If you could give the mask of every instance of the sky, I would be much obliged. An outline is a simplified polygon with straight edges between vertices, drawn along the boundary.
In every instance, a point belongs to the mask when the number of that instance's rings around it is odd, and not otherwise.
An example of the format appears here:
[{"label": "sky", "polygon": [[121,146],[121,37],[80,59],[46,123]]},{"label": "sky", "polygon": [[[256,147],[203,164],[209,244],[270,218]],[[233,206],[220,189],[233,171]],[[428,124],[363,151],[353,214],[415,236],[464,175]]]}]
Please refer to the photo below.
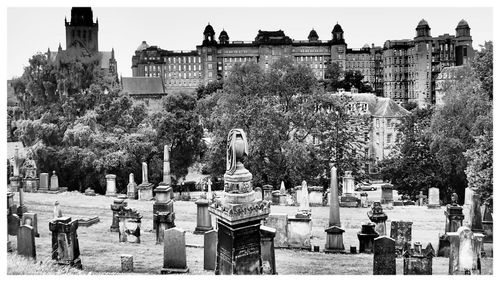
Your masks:
[{"label": "sky", "polygon": [[[115,7],[93,7],[94,20],[99,18],[99,50],[108,51],[114,48],[117,61],[119,74],[125,77],[131,76],[131,56],[144,39],[149,44],[168,50],[195,50],[197,45],[201,45],[204,27],[209,23],[214,27],[217,39],[221,30],[227,30],[230,40],[253,41],[259,30],[283,30],[285,34],[295,40],[306,40],[312,27],[316,30],[321,40],[331,40],[331,32],[337,21],[342,27],[348,48],[360,48],[366,43],[370,45],[382,46],[387,39],[412,39],[415,35],[415,29],[420,19],[425,19],[431,27],[431,35],[435,36],[447,33],[454,35],[456,26],[461,19],[465,19],[469,24],[475,50],[486,40],[493,40],[493,9],[489,7],[380,7],[374,8],[362,7],[182,7]],[[28,59],[37,52],[56,51],[60,42],[66,50],[64,18],[71,19],[71,6],[64,7],[64,3],[57,7],[7,7],[7,79],[22,75],[23,67],[28,65]]]}]

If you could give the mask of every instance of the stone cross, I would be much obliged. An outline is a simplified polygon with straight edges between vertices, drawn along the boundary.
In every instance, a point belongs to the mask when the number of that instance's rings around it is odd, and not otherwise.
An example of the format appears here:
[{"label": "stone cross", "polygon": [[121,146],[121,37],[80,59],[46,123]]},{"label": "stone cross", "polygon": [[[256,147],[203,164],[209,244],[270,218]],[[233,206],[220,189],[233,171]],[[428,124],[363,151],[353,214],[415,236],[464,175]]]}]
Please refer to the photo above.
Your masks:
[{"label": "stone cross", "polygon": [[170,150],[169,145],[165,145],[164,148],[164,154],[163,173],[163,183],[164,183],[169,186],[171,185],[171,181],[170,162]]},{"label": "stone cross", "polygon": [[148,180],[148,169],[147,164],[148,163],[144,162],[142,164],[142,183],[144,184],[149,183]]}]

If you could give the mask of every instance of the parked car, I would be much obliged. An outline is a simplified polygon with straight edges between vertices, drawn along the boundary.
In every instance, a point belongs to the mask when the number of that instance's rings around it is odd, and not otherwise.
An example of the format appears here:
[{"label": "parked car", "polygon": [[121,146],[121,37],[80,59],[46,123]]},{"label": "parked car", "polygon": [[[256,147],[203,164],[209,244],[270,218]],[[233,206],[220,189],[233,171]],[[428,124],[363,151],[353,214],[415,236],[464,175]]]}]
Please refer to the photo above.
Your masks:
[{"label": "parked car", "polygon": [[373,191],[377,190],[377,187],[369,183],[365,182],[362,182],[357,184],[355,190],[358,191]]}]

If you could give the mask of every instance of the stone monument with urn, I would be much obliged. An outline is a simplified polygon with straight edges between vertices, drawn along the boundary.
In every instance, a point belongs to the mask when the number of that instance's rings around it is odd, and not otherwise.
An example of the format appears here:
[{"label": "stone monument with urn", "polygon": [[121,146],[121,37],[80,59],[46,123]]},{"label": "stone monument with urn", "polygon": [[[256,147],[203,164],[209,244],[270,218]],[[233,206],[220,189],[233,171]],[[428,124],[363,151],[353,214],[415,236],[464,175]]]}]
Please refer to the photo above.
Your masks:
[{"label": "stone monument with urn", "polygon": [[235,274],[262,274],[261,250],[261,237],[260,232],[261,220],[267,217],[270,211],[270,203],[264,200],[256,200],[252,185],[252,174],[244,167],[243,162],[248,153],[248,145],[245,133],[242,129],[233,129],[228,133],[227,143],[226,172],[224,176],[224,189],[223,196],[209,207],[209,211],[216,217],[218,231],[216,267],[216,274],[230,275]]},{"label": "stone monument with urn", "polygon": [[156,200],[153,206],[153,228],[156,232],[156,243],[162,243],[163,239],[164,231],[175,226],[174,219],[175,221],[175,215],[172,197],[171,199],[172,191],[171,182],[169,145],[164,145],[164,150],[163,180],[154,191],[156,195]]}]

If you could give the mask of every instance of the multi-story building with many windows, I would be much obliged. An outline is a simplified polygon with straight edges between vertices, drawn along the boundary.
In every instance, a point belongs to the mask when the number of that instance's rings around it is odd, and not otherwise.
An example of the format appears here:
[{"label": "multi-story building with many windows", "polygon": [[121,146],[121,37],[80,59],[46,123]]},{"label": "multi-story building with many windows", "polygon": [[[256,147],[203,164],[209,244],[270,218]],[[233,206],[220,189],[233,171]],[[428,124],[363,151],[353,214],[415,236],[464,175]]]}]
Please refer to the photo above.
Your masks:
[{"label": "multi-story building with many windows", "polygon": [[208,24],[203,33],[204,38],[200,45],[196,46],[196,50],[186,51],[174,51],[164,50],[156,46],[149,46],[144,40],[132,57],[132,72],[134,77],[162,77],[167,92],[185,89],[193,90],[199,85],[227,77],[234,64],[255,61],[266,71],[279,58],[289,58],[300,64],[308,65],[318,79],[324,78],[328,63],[336,63],[344,70],[358,71],[364,76],[364,80],[370,84],[377,95],[391,98],[398,102],[414,101],[422,105],[435,102],[435,79],[442,68],[464,64],[473,54],[469,25],[463,20],[458,23],[455,36],[447,34],[431,38],[429,24],[423,19],[416,28],[416,37],[412,40],[389,40],[381,47],[365,45],[360,49],[347,48],[342,27],[338,23],[334,27],[328,40],[320,40],[316,30],[311,30],[306,40],[294,40],[285,35],[284,31],[259,31],[253,41],[231,41],[227,31],[221,30],[217,41],[216,34],[212,26]]}]

